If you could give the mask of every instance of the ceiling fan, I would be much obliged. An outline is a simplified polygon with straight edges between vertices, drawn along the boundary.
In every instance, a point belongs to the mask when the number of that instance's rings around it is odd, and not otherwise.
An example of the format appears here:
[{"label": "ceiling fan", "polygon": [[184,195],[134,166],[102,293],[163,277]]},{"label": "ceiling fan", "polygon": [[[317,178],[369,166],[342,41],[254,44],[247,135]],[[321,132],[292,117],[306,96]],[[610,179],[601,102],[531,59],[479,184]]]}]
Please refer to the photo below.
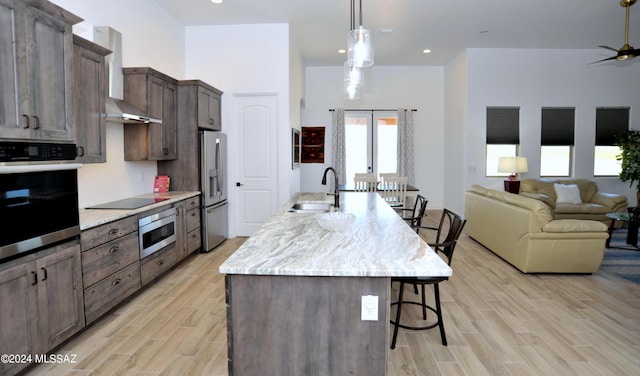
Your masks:
[{"label": "ceiling fan", "polygon": [[625,37],[625,43],[620,49],[616,49],[611,47],[602,45],[597,46],[603,48],[617,52],[618,53],[614,56],[590,63],[592,64],[610,60],[617,60],[621,61],[634,58],[636,56],[640,56],[640,49],[635,49],[628,44],[629,22],[630,7],[636,3],[636,0],[621,0],[620,5],[626,9]]}]

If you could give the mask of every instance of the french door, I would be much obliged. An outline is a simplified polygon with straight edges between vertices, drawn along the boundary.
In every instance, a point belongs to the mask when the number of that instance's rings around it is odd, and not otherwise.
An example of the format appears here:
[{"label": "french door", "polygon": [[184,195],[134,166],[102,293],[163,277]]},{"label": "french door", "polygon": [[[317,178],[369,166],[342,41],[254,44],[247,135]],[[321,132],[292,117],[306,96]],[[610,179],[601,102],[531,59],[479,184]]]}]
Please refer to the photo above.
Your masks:
[{"label": "french door", "polygon": [[376,174],[390,172],[397,172],[397,113],[393,111],[386,112],[380,111],[364,111],[360,112],[348,111],[345,115],[346,174],[347,183],[353,181],[355,173],[367,172]]}]

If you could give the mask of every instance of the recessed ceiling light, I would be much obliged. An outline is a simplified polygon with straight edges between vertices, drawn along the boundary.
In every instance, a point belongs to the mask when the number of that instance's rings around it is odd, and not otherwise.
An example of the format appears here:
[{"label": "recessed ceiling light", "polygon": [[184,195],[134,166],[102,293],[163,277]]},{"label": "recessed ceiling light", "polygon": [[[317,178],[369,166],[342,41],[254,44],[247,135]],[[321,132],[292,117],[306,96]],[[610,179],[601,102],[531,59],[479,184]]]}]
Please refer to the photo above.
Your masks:
[{"label": "recessed ceiling light", "polygon": [[425,49],[422,51],[424,54],[428,54],[432,52],[430,49]]},{"label": "recessed ceiling light", "polygon": [[222,0],[211,0],[212,3],[216,4],[220,4],[224,1]]},{"label": "recessed ceiling light", "polygon": [[344,49],[340,49],[339,48],[338,53],[342,54],[346,53],[346,50]]}]

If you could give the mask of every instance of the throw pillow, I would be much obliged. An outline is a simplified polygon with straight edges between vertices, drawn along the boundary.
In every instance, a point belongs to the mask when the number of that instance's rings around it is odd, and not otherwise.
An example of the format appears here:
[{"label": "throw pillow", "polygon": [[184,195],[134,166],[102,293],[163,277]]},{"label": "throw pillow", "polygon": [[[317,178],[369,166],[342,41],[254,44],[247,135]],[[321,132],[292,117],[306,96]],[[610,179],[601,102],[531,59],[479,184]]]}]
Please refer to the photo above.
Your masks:
[{"label": "throw pillow", "polygon": [[582,203],[579,189],[576,184],[554,184],[554,188],[557,198],[557,203],[578,204]]}]

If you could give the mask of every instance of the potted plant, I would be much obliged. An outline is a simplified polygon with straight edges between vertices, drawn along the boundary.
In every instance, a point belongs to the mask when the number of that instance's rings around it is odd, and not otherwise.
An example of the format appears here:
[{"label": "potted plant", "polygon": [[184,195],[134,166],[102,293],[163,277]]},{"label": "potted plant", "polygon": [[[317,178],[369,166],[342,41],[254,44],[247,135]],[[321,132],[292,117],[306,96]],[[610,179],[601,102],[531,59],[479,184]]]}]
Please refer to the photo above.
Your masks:
[{"label": "potted plant", "polygon": [[615,137],[615,144],[620,147],[621,153],[615,158],[621,162],[621,171],[619,174],[619,178],[624,182],[629,182],[631,188],[635,186],[638,203],[640,208],[640,130],[631,129],[618,133]]}]

